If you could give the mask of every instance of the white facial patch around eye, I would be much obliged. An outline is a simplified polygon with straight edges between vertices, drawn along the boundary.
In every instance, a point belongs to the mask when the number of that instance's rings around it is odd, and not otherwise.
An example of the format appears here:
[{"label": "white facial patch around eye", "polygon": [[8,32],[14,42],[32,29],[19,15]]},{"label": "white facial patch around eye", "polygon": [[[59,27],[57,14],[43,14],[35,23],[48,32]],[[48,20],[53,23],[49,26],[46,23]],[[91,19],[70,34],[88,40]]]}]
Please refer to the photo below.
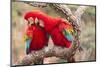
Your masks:
[{"label": "white facial patch around eye", "polygon": [[44,27],[44,22],[41,20],[39,20],[39,25],[42,27]]},{"label": "white facial patch around eye", "polygon": [[29,25],[33,24],[34,23],[34,19],[31,17],[27,20],[29,21]]},{"label": "white facial patch around eye", "polygon": [[39,21],[38,18],[35,18],[34,22],[35,22],[36,25]]}]

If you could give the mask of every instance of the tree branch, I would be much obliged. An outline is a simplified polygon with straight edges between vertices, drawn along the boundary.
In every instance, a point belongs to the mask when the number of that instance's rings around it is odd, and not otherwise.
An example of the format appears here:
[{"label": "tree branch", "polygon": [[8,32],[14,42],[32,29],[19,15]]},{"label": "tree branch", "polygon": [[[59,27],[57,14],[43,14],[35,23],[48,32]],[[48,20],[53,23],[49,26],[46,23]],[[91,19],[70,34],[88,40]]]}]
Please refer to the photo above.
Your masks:
[{"label": "tree branch", "polygon": [[23,2],[25,3],[35,7],[42,7],[42,8],[47,6],[47,3],[43,3],[37,2]]},{"label": "tree branch", "polygon": [[[55,57],[59,57],[61,59],[70,59],[70,57],[72,57],[75,53],[76,51],[74,50],[76,50],[78,46],[77,47],[73,45],[72,47],[71,45],[71,47],[67,49],[68,48],[57,47],[59,46],[53,46],[53,48],[48,47],[50,48],[47,47],[42,49],[38,51],[34,51],[25,57],[24,57],[22,61],[16,64],[27,65],[37,64],[35,63],[42,64],[38,62],[44,61],[43,60],[43,58],[55,56]],[[49,50],[46,50],[47,49]]]},{"label": "tree branch", "polygon": [[79,25],[75,23],[77,18],[73,15],[71,11],[67,6],[68,5],[56,4],[51,4],[49,5],[55,9],[55,10],[60,12],[62,14],[67,18],[69,17],[70,22],[72,22],[77,28],[78,26]]},{"label": "tree branch", "polygon": [[77,20],[76,22],[80,27],[81,21],[81,17],[85,11],[88,7],[89,6],[79,6],[77,10],[76,10],[74,14],[77,19],[75,20]]}]

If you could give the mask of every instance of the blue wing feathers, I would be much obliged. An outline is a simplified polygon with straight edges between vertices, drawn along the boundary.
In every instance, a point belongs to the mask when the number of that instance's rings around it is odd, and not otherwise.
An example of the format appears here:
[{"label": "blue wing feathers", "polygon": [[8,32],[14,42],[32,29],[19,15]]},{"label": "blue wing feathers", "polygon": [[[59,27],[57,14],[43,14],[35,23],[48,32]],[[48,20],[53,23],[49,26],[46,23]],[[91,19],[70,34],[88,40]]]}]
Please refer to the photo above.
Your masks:
[{"label": "blue wing feathers", "polygon": [[65,38],[69,41],[73,41],[73,37],[71,33],[66,30],[63,30],[63,34]]},{"label": "blue wing feathers", "polygon": [[73,39],[72,35],[66,35],[65,38],[69,40],[67,41],[73,41]]},{"label": "blue wing feathers", "polygon": [[26,54],[29,54],[30,50],[29,52],[30,47],[31,39],[27,39],[29,40],[26,40]]}]

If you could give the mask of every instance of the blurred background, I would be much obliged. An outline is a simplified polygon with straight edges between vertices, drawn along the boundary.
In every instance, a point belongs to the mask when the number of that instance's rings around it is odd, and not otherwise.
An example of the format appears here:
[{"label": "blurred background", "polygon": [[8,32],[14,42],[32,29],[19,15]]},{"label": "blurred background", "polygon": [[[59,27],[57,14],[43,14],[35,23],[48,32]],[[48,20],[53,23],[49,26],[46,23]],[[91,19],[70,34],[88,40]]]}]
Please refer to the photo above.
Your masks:
[{"label": "blurred background", "polygon": [[[24,38],[25,29],[26,25],[25,20],[23,18],[24,14],[28,11],[33,10],[38,10],[36,9],[44,11],[46,13],[51,16],[56,17],[60,16],[59,13],[55,12],[52,8],[48,6],[43,8],[39,8],[31,6],[22,2],[12,2],[12,24],[11,22],[12,26],[12,64],[17,64],[15,63],[21,60],[25,57],[26,53],[25,55],[25,43],[23,38]],[[95,54],[96,46],[96,29],[95,31],[96,27],[96,20],[95,16],[96,18],[95,7],[93,6],[89,6],[89,7],[82,16],[81,22],[82,22],[81,26],[82,32],[81,30],[81,35],[80,40],[82,48],[83,46],[84,52],[79,53],[79,52],[76,53],[74,57],[75,57],[76,61],[91,61],[96,60],[96,52]],[[62,62],[65,60],[60,60],[54,57],[46,59],[45,58],[45,63],[56,63],[56,61],[54,60],[51,59],[55,59],[60,62]],[[80,5],[66,5],[73,11],[71,12],[75,12],[76,10],[79,6]]]}]

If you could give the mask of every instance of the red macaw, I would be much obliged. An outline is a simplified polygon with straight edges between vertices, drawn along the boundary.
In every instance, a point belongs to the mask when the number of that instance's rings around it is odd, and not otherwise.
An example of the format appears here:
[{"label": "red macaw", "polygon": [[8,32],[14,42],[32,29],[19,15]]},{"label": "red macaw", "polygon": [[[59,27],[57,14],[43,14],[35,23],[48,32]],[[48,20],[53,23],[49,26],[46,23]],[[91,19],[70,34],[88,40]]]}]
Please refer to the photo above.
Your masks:
[{"label": "red macaw", "polygon": [[[59,17],[54,18],[54,17],[49,16],[45,13],[41,11],[37,10],[33,11],[28,12],[31,13],[31,17],[34,19],[37,18],[39,20],[43,21],[44,26],[45,30],[49,33],[54,43],[54,45],[61,46],[68,48],[70,47],[73,41],[73,35],[72,37],[73,29],[73,28],[71,24],[67,21],[66,21],[63,19]],[[27,20],[27,17],[26,18]]]},{"label": "red macaw", "polygon": [[[26,54],[32,53],[30,52],[34,50],[39,50],[46,46],[47,46],[48,42],[48,35],[43,27],[39,26],[38,22],[37,25],[32,19],[30,22],[31,15],[33,14],[29,13],[26,13],[24,17],[24,19],[28,21],[28,26],[26,30],[25,40],[26,42]],[[35,17],[34,21],[36,19]],[[32,20],[32,24],[31,22]]]}]

